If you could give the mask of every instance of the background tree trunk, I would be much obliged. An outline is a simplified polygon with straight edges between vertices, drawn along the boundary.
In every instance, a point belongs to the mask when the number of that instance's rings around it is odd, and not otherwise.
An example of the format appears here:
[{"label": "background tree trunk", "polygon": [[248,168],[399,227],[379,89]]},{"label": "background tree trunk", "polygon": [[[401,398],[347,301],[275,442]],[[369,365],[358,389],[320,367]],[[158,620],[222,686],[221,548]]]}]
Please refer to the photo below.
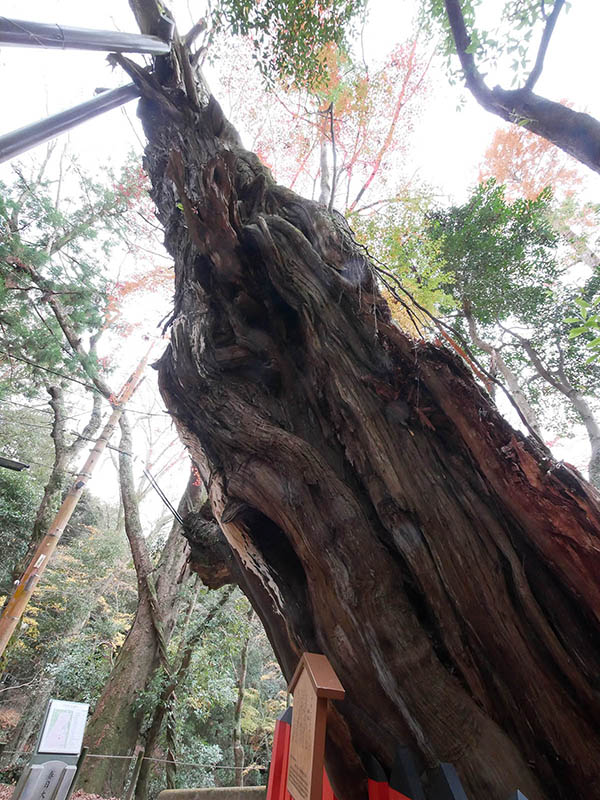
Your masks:
[{"label": "background tree trunk", "polygon": [[[120,755],[133,754],[139,736],[143,714],[135,711],[133,705],[137,694],[145,688],[158,665],[158,644],[147,593],[142,590],[134,622],[119,653],[118,658],[86,729],[85,743],[93,753]],[[183,571],[186,567],[187,551],[179,523],[175,520],[162,552],[159,565],[155,573],[157,598],[162,611],[166,636],[170,636],[178,608],[176,600]],[[99,794],[104,797],[120,797],[123,791],[130,765],[127,759],[90,759],[85,762],[78,785],[84,791]],[[191,479],[179,506],[179,512],[182,516],[195,508],[200,492]]]},{"label": "background tree trunk", "polygon": [[102,397],[98,394],[94,394],[92,411],[89,420],[81,432],[71,444],[67,444],[67,421],[68,417],[65,405],[63,388],[57,386],[46,386],[50,398],[49,403],[53,412],[52,436],[54,447],[54,460],[34,522],[31,538],[26,553],[13,568],[13,580],[18,581],[31,559],[37,547],[53,521],[71,476],[70,469],[80,454],[100,427]]},{"label": "background tree trunk", "polygon": [[[248,651],[251,637],[250,631],[243,641],[240,653],[240,661],[237,667],[237,693],[236,702],[234,710],[234,719],[232,740],[235,771],[234,776],[234,785],[242,787],[244,784],[244,750],[242,742],[242,716],[245,693],[248,655]],[[250,622],[252,618],[253,612],[251,611],[248,616]]]},{"label": "background tree trunk", "polygon": [[[175,667],[172,672],[172,679],[164,688],[155,709],[145,742],[145,750],[146,756],[151,757],[155,756],[163,722],[170,704],[175,702],[175,694],[178,688],[185,680],[190,667],[194,651],[201,643],[202,637],[211,622],[220,610],[227,603],[234,587],[228,587],[197,628],[187,639],[182,639],[178,648]],[[145,759],[142,764],[138,777],[135,793],[136,800],[146,800],[148,795],[149,781],[153,763]]]},{"label": "background tree trunk", "polygon": [[163,88],[131,69],[143,91],[141,114],[149,141],[145,157],[168,248],[176,262],[176,293],[171,342],[160,362],[160,384],[165,401],[207,485],[213,509],[242,569],[244,588],[263,621],[286,677],[290,678],[303,649],[327,654],[348,693],[330,712],[327,759],[335,788],[347,800],[364,795],[364,774],[356,752],[369,751],[389,767],[398,742],[418,748],[428,765],[444,759],[455,764],[471,800],[503,800],[518,786],[530,800],[600,796],[600,711],[597,694],[600,587],[598,580],[600,513],[596,492],[573,471],[553,461],[547,452],[509,427],[459,359],[440,347],[413,340],[395,326],[377,288],[373,268],[339,216],[275,184],[256,156],[243,150],[213,99],[202,110],[179,88]]}]

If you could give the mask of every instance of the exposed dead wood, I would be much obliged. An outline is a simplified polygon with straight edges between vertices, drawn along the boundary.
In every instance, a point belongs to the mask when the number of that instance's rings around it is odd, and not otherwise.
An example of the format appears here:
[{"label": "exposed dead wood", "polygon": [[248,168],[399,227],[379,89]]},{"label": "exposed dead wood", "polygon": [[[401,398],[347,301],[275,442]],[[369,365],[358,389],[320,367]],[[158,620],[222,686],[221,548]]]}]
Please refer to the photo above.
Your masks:
[{"label": "exposed dead wood", "polygon": [[177,124],[149,94],[140,110],[149,141],[145,160],[177,276],[171,343],[158,365],[162,394],[208,488],[212,509],[235,555],[243,587],[262,619],[288,679],[303,650],[325,652],[348,692],[329,720],[328,760],[340,796],[352,800],[365,789],[357,752],[369,751],[389,767],[398,741],[417,747],[429,765],[443,759],[455,763],[471,800],[503,800],[518,786],[530,800],[600,798],[600,707],[598,702],[600,586],[600,509],[595,491],[577,475],[507,425],[458,357],[444,349],[411,339],[394,325],[365,258],[341,218],[277,185],[256,156],[241,149],[214,101],[198,112],[179,88],[162,88],[185,120]]}]

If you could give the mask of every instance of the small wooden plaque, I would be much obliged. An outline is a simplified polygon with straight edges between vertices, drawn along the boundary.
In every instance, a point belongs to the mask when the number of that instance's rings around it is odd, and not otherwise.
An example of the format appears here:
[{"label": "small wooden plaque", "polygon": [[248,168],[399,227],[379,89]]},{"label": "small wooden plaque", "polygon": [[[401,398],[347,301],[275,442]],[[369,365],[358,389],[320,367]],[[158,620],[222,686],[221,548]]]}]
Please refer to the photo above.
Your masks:
[{"label": "small wooden plaque", "polygon": [[294,800],[321,800],[327,709],[329,699],[343,699],[345,692],[330,663],[324,655],[304,652],[288,688],[294,699],[290,741],[287,789]]}]

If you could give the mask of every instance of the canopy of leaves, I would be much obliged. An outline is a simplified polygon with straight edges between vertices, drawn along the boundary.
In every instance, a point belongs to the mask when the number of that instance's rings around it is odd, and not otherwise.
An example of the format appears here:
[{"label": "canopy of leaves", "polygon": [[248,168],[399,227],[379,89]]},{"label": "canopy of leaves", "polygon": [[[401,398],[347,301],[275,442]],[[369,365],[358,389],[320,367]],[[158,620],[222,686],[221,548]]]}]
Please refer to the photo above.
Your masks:
[{"label": "canopy of leaves", "polygon": [[[65,164],[62,158],[56,175],[49,178],[47,160],[28,177],[20,166],[14,169],[14,181],[9,185],[0,183],[0,390],[23,391],[38,385],[44,373],[30,369],[32,363],[62,373],[85,377],[79,359],[66,344],[58,323],[48,305],[52,298],[57,298],[67,313],[73,330],[81,336],[97,333],[106,322],[107,262],[117,242],[122,236],[125,216],[143,189],[143,175],[139,168],[126,167],[120,176],[111,175],[102,183],[83,173],[74,159]],[[96,369],[92,356],[87,370]]]},{"label": "canopy of leaves", "polygon": [[515,316],[525,323],[531,321],[534,311],[546,302],[561,271],[554,249],[557,244],[557,236],[549,220],[550,192],[544,192],[533,200],[518,199],[510,203],[505,199],[505,188],[492,179],[478,186],[467,204],[433,212],[430,216],[426,234],[439,245],[442,268],[450,279],[442,284],[460,307],[466,304],[482,324],[494,324]]},{"label": "canopy of leaves", "polygon": [[[574,298],[573,305],[576,310],[577,316],[565,318],[565,323],[573,325],[569,333],[569,339],[576,339],[583,338],[589,351],[589,357],[585,360],[587,364],[600,362],[600,297],[598,283],[600,276],[597,272],[594,277],[580,296]],[[586,298],[585,293],[592,295],[590,299]]]},{"label": "canopy of leaves", "polygon": [[485,159],[480,169],[479,180],[483,181],[492,177],[505,186],[508,198],[521,197],[534,200],[545,188],[551,188],[554,198],[572,197],[581,184],[581,177],[576,161],[547,140],[533,134],[522,127],[512,125],[506,128],[499,128],[495,133],[492,141],[485,154]]},{"label": "canopy of leaves", "polygon": [[326,64],[319,56],[326,45],[333,43],[340,46],[344,45],[352,23],[364,8],[366,0],[327,0],[321,3],[310,0],[268,0],[258,3],[251,0],[219,0],[212,8],[210,20],[213,35],[221,31],[249,37],[252,45],[254,59],[264,78],[270,83],[280,80],[300,86],[313,87],[321,81],[326,73]]}]

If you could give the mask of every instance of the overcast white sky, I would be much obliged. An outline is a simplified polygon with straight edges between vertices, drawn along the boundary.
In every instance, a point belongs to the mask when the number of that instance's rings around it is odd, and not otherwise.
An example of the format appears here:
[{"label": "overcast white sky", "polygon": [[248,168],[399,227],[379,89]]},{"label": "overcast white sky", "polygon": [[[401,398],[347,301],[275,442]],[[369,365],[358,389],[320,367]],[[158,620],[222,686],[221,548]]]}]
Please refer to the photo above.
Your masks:
[{"label": "overcast white sky", "polygon": [[[3,112],[0,134],[92,97],[95,88],[116,86],[127,82],[125,76],[107,66],[103,53],[13,48],[2,48],[0,52],[0,101]],[[456,109],[461,94],[460,87],[450,87],[441,68],[434,72],[436,91],[419,126],[414,168],[423,179],[440,187],[444,193],[459,197],[476,178],[478,162],[500,121],[482,109],[466,94],[466,106],[460,113]],[[554,99],[566,98],[582,110],[600,117],[600,97],[597,86],[596,50],[600,19],[600,4],[595,0],[579,0],[568,13],[561,16],[551,44],[545,69],[537,88],[538,92]],[[126,0],[105,0],[101,4],[76,0],[3,0],[2,13],[9,17],[106,29],[137,30]],[[122,156],[131,147],[140,147],[128,118],[137,128],[134,101],[123,110],[115,110],[73,131],[69,136],[73,150],[97,163]],[[410,34],[416,6],[415,0],[371,0],[368,24],[365,31],[365,49],[368,60],[381,55]],[[177,0],[173,5],[181,29],[186,30],[193,20],[202,17],[202,3],[197,0]],[[485,0],[486,11],[497,10],[503,6],[503,0]]]},{"label": "overcast white sky", "polygon": [[[14,48],[1,48],[0,53],[0,107],[3,111],[0,126],[0,133],[4,133],[90,98],[97,87],[114,87],[128,82],[125,75],[107,66],[104,53]],[[434,93],[417,129],[417,143],[412,152],[411,172],[416,172],[424,181],[437,186],[442,194],[461,201],[476,180],[479,163],[500,120],[479,107],[469,94],[449,85],[441,65],[433,68]],[[552,41],[543,75],[537,86],[537,93],[559,100],[566,98],[578,108],[600,118],[600,105],[596,61],[598,33],[600,29],[600,2],[596,0],[579,0],[568,14],[562,14]],[[1,5],[2,15],[14,18],[102,29],[137,30],[126,0],[105,0],[95,3],[78,0],[4,0]],[[133,102],[74,129],[69,135],[70,151],[77,154],[86,168],[100,168],[109,162],[120,163],[130,148],[141,149],[142,132],[135,115],[137,104]],[[416,0],[371,0],[364,41],[367,60],[378,57],[411,34]],[[180,29],[184,31],[202,15],[202,4],[194,0],[178,0],[173,4]],[[598,176],[590,173],[588,191],[592,197],[599,194]],[[504,0],[485,0],[486,12],[501,9]],[[0,179],[9,175],[9,166],[0,165]],[[460,96],[467,98],[463,110],[456,111]],[[156,321],[152,319],[149,326],[154,334]],[[107,482],[108,474],[93,483]],[[569,460],[578,460],[568,453]],[[506,81],[507,75],[496,79]]]}]

